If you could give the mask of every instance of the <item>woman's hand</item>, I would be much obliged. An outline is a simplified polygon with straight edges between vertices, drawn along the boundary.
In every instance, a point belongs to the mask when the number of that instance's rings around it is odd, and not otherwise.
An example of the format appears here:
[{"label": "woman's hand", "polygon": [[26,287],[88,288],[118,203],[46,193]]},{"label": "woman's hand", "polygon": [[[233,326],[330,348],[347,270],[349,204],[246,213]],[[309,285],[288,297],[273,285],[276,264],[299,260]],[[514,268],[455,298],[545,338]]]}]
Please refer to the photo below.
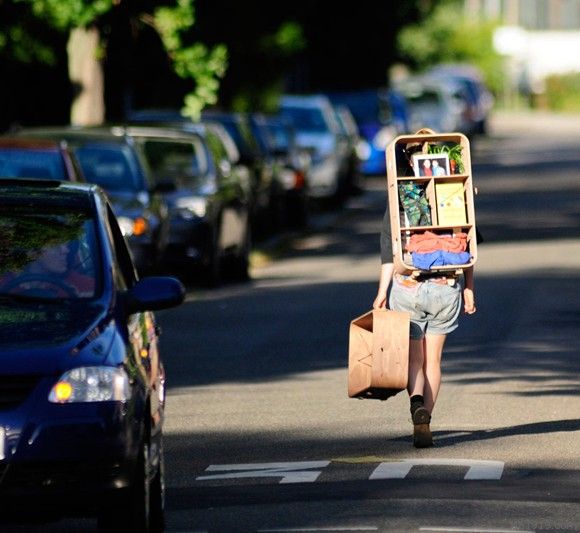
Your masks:
[{"label": "woman's hand", "polygon": [[465,288],[463,292],[464,308],[465,313],[472,314],[476,312],[475,300],[473,290],[469,288]]},{"label": "woman's hand", "polygon": [[381,292],[379,292],[376,297],[373,303],[373,309],[379,309],[386,308],[386,295]]}]

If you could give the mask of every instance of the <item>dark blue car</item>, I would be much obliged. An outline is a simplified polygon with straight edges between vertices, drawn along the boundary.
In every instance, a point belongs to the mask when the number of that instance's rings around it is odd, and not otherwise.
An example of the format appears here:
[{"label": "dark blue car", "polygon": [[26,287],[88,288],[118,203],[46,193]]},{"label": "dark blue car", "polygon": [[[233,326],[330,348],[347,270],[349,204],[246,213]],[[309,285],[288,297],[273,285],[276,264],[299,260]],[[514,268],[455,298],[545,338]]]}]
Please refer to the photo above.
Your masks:
[{"label": "dark blue car", "polygon": [[3,506],[3,515],[23,503],[28,513],[86,511],[97,514],[100,530],[161,531],[163,526],[163,471],[162,430],[165,400],[163,363],[158,350],[158,329],[152,311],[181,304],[185,293],[180,282],[172,277],[150,277],[139,280],[124,239],[105,194],[98,186],[42,180],[4,180],[0,181],[0,437],[0,500]]}]

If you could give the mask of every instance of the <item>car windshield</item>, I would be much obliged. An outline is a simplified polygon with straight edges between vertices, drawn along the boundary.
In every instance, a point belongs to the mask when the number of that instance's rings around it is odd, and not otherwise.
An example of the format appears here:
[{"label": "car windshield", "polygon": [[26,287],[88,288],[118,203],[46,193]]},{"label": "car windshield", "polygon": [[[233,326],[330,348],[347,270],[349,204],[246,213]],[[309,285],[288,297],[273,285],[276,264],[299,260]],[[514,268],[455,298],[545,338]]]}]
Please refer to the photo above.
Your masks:
[{"label": "car windshield", "polygon": [[123,146],[105,143],[101,144],[88,144],[75,148],[75,153],[87,182],[98,184],[108,192],[133,192],[141,189],[141,182],[138,170],[129,149]]},{"label": "car windshield", "polygon": [[441,97],[439,93],[434,90],[426,89],[420,92],[408,94],[406,96],[411,106],[437,106],[441,104]]},{"label": "car windshield", "polygon": [[94,298],[98,295],[100,284],[100,258],[96,241],[95,226],[93,220],[83,212],[60,211],[41,213],[37,210],[12,208],[0,210],[0,298],[18,301],[56,301],[85,300]]},{"label": "car windshield", "polygon": [[318,108],[296,107],[285,106],[280,111],[282,116],[292,121],[296,129],[299,131],[311,133],[319,133],[328,132],[329,128],[326,122],[322,111]]},{"label": "car windshield", "polygon": [[13,148],[2,148],[0,151],[0,176],[7,177],[23,177],[62,180],[67,180],[63,159],[58,152],[51,152],[39,150],[32,150]]}]

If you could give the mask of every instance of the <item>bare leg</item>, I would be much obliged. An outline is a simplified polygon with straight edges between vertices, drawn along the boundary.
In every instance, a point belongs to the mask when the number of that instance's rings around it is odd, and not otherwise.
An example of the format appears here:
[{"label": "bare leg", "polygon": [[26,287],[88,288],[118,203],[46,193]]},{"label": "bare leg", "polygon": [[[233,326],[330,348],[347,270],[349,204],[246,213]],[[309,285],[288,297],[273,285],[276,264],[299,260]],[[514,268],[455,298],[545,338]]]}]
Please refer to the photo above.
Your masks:
[{"label": "bare leg", "polygon": [[409,396],[419,395],[423,396],[425,385],[425,376],[424,372],[425,360],[424,354],[425,352],[424,339],[418,340],[411,339],[409,349],[408,387],[407,388]]},{"label": "bare leg", "polygon": [[425,408],[432,414],[436,402],[440,387],[441,379],[441,361],[444,344],[446,339],[446,335],[433,335],[427,334],[425,338],[425,354],[423,367],[424,383],[423,393]]}]

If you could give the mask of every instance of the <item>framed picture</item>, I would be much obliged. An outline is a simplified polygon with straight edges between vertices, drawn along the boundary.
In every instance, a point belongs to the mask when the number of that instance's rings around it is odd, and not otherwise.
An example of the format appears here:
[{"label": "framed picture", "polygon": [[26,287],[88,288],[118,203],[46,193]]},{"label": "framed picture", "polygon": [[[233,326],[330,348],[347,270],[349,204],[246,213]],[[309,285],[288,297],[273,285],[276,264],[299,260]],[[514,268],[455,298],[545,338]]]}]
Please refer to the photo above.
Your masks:
[{"label": "framed picture", "polygon": [[419,153],[417,154],[413,154],[413,167],[415,176],[420,177],[441,176],[450,175],[450,169],[449,158],[447,154],[429,154]]}]

